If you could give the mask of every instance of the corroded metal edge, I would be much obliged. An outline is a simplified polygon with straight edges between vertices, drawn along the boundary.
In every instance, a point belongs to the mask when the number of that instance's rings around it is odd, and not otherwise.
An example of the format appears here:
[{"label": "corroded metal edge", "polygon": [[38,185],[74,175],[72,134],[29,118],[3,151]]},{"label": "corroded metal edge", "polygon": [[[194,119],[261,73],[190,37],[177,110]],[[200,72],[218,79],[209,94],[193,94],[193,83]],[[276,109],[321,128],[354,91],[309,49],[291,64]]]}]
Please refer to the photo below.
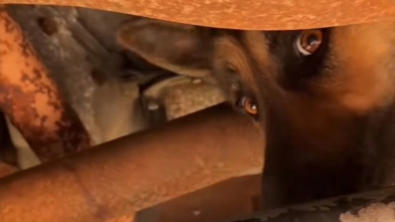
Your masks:
[{"label": "corroded metal edge", "polygon": [[347,196],[343,196],[294,206],[266,211],[252,215],[246,219],[236,220],[232,222],[286,222],[290,221],[309,222],[325,221],[326,222],[349,222],[364,221],[368,222],[372,221],[381,222],[395,222],[394,214],[395,216],[395,187],[388,187],[380,190],[365,192]]},{"label": "corroded metal edge", "polygon": [[371,22],[392,19],[395,15],[395,2],[392,0],[362,0],[358,1],[334,0],[317,0],[313,2],[309,0],[285,0],[281,1],[263,0],[258,1],[254,0],[192,0],[188,1],[172,0],[58,0],[0,0],[0,4],[28,4],[69,6],[82,7],[117,12],[158,19],[186,24],[197,25],[219,28],[225,28],[251,30],[288,30],[338,26]]}]

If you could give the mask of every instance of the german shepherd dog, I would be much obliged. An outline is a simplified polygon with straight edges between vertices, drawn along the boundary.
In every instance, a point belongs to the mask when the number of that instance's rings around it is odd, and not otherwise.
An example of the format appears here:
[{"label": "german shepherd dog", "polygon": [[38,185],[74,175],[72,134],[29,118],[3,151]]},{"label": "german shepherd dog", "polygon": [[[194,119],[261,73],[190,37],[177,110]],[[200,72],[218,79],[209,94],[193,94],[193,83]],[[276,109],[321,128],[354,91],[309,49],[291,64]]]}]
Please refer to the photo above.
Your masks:
[{"label": "german shepherd dog", "polygon": [[395,22],[389,21],[329,28],[289,31],[247,31],[214,29],[171,23],[148,19],[140,19],[124,25],[117,34],[118,42],[124,47],[136,53],[148,61],[167,70],[186,75],[199,77],[211,75],[217,79],[231,104],[237,109],[250,116],[264,129],[266,142],[265,153],[265,164],[263,172],[263,203],[265,208],[270,208],[351,193],[366,189],[389,185],[394,181],[395,157],[395,110],[394,103],[395,87]]}]

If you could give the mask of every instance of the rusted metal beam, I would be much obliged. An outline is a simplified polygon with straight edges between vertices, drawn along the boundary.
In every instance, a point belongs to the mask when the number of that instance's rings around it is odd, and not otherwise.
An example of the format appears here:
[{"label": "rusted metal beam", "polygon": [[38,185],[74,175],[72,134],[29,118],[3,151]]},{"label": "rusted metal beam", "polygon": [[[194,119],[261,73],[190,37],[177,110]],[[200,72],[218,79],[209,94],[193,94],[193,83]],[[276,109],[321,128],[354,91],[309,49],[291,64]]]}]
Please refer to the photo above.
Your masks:
[{"label": "rusted metal beam", "polygon": [[19,221],[30,222],[36,221],[45,222],[83,222],[132,221],[136,212],[140,210],[233,177],[259,173],[263,166],[263,151],[264,145],[261,131],[248,117],[235,112],[226,105],[219,106],[184,117],[168,123],[163,127],[135,134],[62,159],[58,161],[37,167],[4,179],[0,181],[0,222],[15,222]]},{"label": "rusted metal beam", "polygon": [[18,25],[6,12],[0,5],[0,107],[4,114],[8,116],[24,137],[41,161],[48,161],[62,156],[66,154],[81,150],[90,146],[90,140],[87,132],[75,113],[63,99],[59,90],[50,77],[46,69],[39,60],[33,48],[30,43],[24,36]]},{"label": "rusted metal beam", "polygon": [[292,221],[305,222],[395,222],[395,187],[389,187],[380,190],[365,192],[357,194],[329,199],[285,208],[273,210],[252,215],[246,219],[241,219],[232,222],[288,222]]},{"label": "rusted metal beam", "polygon": [[313,2],[310,0],[289,0],[285,1],[261,0],[229,0],[225,1],[211,0],[191,0],[187,1],[175,0],[89,0],[0,0],[0,4],[31,4],[50,5],[73,6],[90,8],[124,13],[182,23],[195,25],[199,25],[212,27],[253,30],[276,30],[303,29],[344,25],[354,24],[377,21],[394,17],[395,13],[395,2],[392,0],[359,0],[357,4],[353,1],[341,0],[316,0]]}]

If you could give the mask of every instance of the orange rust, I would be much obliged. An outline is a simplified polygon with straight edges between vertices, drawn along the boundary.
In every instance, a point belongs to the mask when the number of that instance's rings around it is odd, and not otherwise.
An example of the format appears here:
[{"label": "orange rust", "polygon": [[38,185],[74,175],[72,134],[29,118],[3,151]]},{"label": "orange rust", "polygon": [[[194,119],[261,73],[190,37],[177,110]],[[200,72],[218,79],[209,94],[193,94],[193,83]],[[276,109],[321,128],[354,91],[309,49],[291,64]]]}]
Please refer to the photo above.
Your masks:
[{"label": "orange rust", "polygon": [[226,28],[252,30],[279,30],[302,29],[336,26],[363,23],[384,20],[395,16],[395,2],[392,0],[360,0],[356,1],[340,0],[283,0],[279,1],[269,0],[193,0],[186,1],[178,0],[75,0],[0,0],[0,4],[26,4],[49,5],[73,6],[97,9],[130,14],[180,23],[220,28]]},{"label": "orange rust", "polygon": [[113,219],[111,219],[104,222],[132,222],[134,221],[134,217],[132,216],[124,216],[119,218]]},{"label": "orange rust", "polygon": [[46,69],[40,61],[31,45],[23,35],[19,27],[7,13],[0,6],[0,107],[5,114],[10,117],[11,121],[19,130],[41,161],[48,161],[52,159],[57,158],[69,153],[81,150],[90,146],[90,140],[87,132],[77,116],[74,112],[64,101],[56,85],[50,78]]},{"label": "orange rust", "polygon": [[234,112],[231,108],[224,106],[219,106],[172,121],[163,127],[131,135],[61,159],[9,177],[0,181],[0,222],[31,222],[35,221],[44,222],[119,222],[125,222],[134,218],[136,212],[146,208],[231,178],[261,173],[263,165],[263,152],[264,142],[262,138],[262,133],[247,116]]}]

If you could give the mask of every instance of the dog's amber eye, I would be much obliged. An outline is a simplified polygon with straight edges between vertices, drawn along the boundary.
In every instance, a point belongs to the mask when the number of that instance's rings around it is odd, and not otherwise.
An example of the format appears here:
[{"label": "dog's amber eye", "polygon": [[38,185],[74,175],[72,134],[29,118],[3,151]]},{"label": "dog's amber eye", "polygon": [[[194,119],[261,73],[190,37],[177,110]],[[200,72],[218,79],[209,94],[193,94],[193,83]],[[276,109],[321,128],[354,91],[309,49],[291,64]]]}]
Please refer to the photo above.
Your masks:
[{"label": "dog's amber eye", "polygon": [[258,108],[256,103],[251,99],[247,97],[242,97],[239,103],[239,104],[245,111],[247,113],[251,115],[257,115],[258,113]]},{"label": "dog's amber eye", "polygon": [[296,41],[296,47],[297,49],[302,55],[307,56],[312,54],[318,50],[322,43],[323,39],[323,35],[322,30],[317,29],[315,30],[306,30],[302,31]]}]

